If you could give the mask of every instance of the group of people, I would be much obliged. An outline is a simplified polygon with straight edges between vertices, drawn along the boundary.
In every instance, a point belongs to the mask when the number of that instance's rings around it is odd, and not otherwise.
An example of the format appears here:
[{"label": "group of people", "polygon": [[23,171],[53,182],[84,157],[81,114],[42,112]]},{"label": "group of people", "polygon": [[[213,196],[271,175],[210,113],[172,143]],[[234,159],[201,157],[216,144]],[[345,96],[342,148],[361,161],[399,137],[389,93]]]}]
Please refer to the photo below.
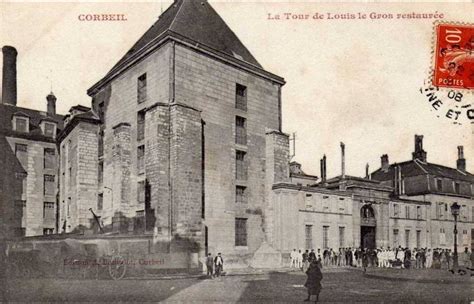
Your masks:
[{"label": "group of people", "polygon": [[[428,248],[416,248],[412,250],[408,248],[403,248],[400,246],[397,248],[378,248],[374,249],[352,248],[341,248],[335,251],[332,248],[323,250],[319,249],[315,252],[314,249],[305,251],[293,249],[290,255],[290,267],[305,271],[314,260],[318,261],[321,267],[328,266],[349,266],[365,268],[370,267],[391,268],[391,267],[424,269],[425,268],[448,269],[452,267],[453,254],[452,250],[437,248],[432,250]],[[474,256],[466,247],[464,252],[458,255],[459,264],[467,267],[471,267]]]},{"label": "group of people", "polygon": [[218,277],[222,274],[224,261],[222,256],[219,252],[214,258],[211,253],[208,253],[206,260],[207,276],[211,278]]}]

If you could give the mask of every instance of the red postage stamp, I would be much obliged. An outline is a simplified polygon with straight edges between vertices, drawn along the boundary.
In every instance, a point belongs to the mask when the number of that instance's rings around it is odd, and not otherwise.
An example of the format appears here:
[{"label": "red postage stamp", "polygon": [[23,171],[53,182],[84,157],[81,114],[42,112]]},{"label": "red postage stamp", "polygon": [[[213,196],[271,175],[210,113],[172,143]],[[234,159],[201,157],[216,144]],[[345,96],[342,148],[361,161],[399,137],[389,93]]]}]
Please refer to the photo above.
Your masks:
[{"label": "red postage stamp", "polygon": [[466,89],[474,89],[474,25],[441,23],[436,25],[436,31],[435,68],[433,81],[433,85],[439,87],[444,87]]}]

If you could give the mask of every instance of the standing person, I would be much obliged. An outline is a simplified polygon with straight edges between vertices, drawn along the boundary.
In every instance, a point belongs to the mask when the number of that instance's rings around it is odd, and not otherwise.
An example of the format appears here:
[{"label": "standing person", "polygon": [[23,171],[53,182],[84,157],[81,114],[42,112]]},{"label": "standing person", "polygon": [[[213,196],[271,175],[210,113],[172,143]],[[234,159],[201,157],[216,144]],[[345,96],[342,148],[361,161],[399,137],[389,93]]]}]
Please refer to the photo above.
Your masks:
[{"label": "standing person", "polygon": [[341,248],[340,251],[340,265],[342,266],[346,266],[346,259],[345,248]]},{"label": "standing person", "polygon": [[448,270],[450,269],[451,259],[451,251],[452,250],[448,249],[445,251],[446,259],[447,268]]},{"label": "standing person", "polygon": [[[312,250],[311,248],[311,252],[310,252],[308,257],[308,261],[311,265],[311,262],[316,260],[316,255],[313,248]],[[319,248],[318,251],[319,253]]]},{"label": "standing person", "polygon": [[213,272],[214,260],[211,253],[208,253],[208,256],[206,257],[206,261],[207,275],[208,277],[213,278],[214,273]]},{"label": "standing person", "polygon": [[300,249],[297,254],[297,263],[298,269],[302,269],[304,260],[304,253],[300,252],[302,251]]},{"label": "standing person", "polygon": [[426,261],[426,265],[425,263],[426,268],[431,268],[432,266],[433,258],[433,254],[430,248],[428,248],[425,255]]},{"label": "standing person", "polygon": [[220,252],[218,255],[214,258],[215,270],[215,276],[218,278],[223,270],[223,266],[224,262]]},{"label": "standing person", "polygon": [[303,301],[307,302],[311,301],[311,296],[316,296],[315,303],[318,302],[319,298],[319,294],[322,288],[321,283],[322,278],[323,278],[320,267],[320,263],[317,261],[313,261],[306,272],[307,275],[307,279],[304,285],[307,289],[308,293],[308,298]]},{"label": "standing person", "polygon": [[296,249],[292,249],[294,250],[290,252],[290,268],[297,268],[297,254]]},{"label": "standing person", "polygon": [[369,256],[367,251],[365,250],[367,249],[362,249],[362,256],[361,261],[362,259],[362,265],[364,273],[365,273],[368,266]]},{"label": "standing person", "polygon": [[307,249],[302,255],[303,267],[302,265],[302,270],[305,274],[309,266],[309,253]]},{"label": "standing person", "polygon": [[351,247],[349,247],[346,252],[347,256],[346,261],[347,259],[347,265],[352,266],[353,266],[353,258],[352,251]]}]

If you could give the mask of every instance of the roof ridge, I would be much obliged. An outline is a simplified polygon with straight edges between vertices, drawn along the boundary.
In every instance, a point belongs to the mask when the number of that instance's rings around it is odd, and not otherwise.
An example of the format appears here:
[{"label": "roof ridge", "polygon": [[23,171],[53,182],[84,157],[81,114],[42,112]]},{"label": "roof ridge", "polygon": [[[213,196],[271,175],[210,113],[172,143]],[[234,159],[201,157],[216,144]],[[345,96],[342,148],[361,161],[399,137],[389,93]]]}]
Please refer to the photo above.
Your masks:
[{"label": "roof ridge", "polygon": [[417,161],[419,159],[414,159],[414,161],[413,159],[414,163],[418,165],[421,169],[423,171],[427,174],[428,174],[428,171],[424,168],[423,168],[421,164]]},{"label": "roof ridge", "polygon": [[[178,1],[180,2],[179,6],[176,13],[173,18],[173,19],[170,24],[168,28],[168,30],[172,30],[174,32],[172,29],[177,17],[181,10],[183,6],[185,1],[183,0]],[[174,4],[175,3],[171,4],[174,5]]]}]

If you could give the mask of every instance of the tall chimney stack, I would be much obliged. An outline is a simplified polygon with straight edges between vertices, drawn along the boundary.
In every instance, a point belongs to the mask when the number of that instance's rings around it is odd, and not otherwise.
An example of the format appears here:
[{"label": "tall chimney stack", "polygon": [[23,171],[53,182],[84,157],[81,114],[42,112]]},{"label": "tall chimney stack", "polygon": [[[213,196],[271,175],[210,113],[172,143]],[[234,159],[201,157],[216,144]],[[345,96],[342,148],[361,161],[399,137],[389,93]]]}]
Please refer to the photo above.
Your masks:
[{"label": "tall chimney stack", "polygon": [[51,116],[56,114],[56,101],[57,99],[53,93],[52,91],[51,93],[47,95],[46,100],[47,98],[47,114]]},{"label": "tall chimney stack", "polygon": [[415,135],[415,150],[412,154],[412,156],[413,160],[417,159],[423,162],[426,162],[427,160],[427,155],[426,151],[423,150],[423,135]]},{"label": "tall chimney stack", "polygon": [[3,63],[2,86],[2,103],[16,106],[17,102],[17,72],[16,65],[17,51],[14,47],[10,46],[5,46],[2,48],[3,56]]},{"label": "tall chimney stack", "polygon": [[383,154],[381,157],[381,168],[383,171],[387,171],[389,167],[389,158],[387,154]]},{"label": "tall chimney stack", "polygon": [[365,170],[366,168],[366,176],[365,176],[368,180],[369,176],[369,163],[367,163],[366,166]]},{"label": "tall chimney stack", "polygon": [[324,181],[324,176],[323,163],[323,159],[320,159],[320,173],[321,181]]},{"label": "tall chimney stack", "polygon": [[341,178],[344,179],[345,177],[345,146],[343,142],[340,143],[341,151]]},{"label": "tall chimney stack", "polygon": [[457,168],[458,170],[462,171],[466,171],[466,159],[464,158],[463,147],[464,146],[459,146],[457,147],[458,151]]},{"label": "tall chimney stack", "polygon": [[322,158],[323,166],[323,174],[324,172],[323,178],[324,182],[326,181],[327,177],[326,161],[326,155],[323,155],[323,160]]}]

